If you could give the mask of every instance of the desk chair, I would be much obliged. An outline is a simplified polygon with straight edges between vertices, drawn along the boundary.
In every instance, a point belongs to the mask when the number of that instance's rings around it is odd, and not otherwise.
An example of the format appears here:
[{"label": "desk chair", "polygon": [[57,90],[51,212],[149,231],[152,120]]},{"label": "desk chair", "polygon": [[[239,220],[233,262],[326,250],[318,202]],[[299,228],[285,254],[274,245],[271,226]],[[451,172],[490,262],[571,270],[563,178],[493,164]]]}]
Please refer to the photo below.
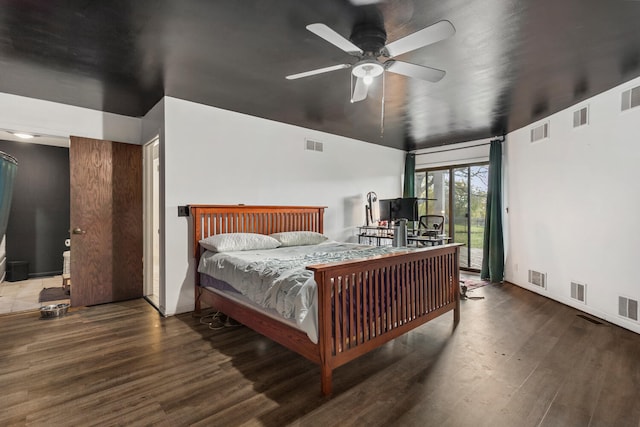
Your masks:
[{"label": "desk chair", "polygon": [[443,233],[443,229],[445,218],[441,215],[431,215],[421,215],[419,218],[419,223],[418,227],[420,235],[425,236],[436,236]]}]

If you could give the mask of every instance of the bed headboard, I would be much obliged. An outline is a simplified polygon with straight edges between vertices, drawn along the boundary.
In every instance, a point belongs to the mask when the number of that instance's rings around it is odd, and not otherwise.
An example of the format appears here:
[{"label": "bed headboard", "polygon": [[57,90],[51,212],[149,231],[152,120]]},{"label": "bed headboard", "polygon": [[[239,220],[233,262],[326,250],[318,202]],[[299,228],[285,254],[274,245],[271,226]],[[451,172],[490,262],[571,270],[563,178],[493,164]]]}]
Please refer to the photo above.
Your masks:
[{"label": "bed headboard", "polygon": [[194,223],[194,254],[197,258],[199,251],[199,240],[209,236],[224,233],[241,232],[267,234],[289,231],[312,231],[323,233],[323,216],[325,207],[311,206],[261,206],[239,205],[190,205],[190,210]]}]

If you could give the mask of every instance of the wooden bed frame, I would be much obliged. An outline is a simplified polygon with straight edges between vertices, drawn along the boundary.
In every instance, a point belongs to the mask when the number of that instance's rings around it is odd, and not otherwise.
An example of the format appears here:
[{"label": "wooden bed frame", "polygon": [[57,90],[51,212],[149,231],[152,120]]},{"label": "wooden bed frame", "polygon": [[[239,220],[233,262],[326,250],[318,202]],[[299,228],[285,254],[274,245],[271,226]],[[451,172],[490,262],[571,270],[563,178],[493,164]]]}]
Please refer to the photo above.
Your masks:
[{"label": "wooden bed frame", "polygon": [[[318,288],[318,343],[314,344],[304,332],[224,296],[200,286],[200,275],[196,272],[196,311],[200,311],[202,303],[215,308],[248,327],[298,353],[321,367],[321,389],[323,396],[332,392],[332,370],[449,311],[454,310],[454,324],[458,323],[460,315],[459,265],[458,245],[444,245],[373,257],[368,259],[347,261],[306,267],[313,271]],[[324,207],[293,206],[190,205],[194,226],[194,251],[197,267],[202,250],[198,241],[213,234],[236,232],[250,232],[269,234],[277,232],[306,230],[322,233]]]}]

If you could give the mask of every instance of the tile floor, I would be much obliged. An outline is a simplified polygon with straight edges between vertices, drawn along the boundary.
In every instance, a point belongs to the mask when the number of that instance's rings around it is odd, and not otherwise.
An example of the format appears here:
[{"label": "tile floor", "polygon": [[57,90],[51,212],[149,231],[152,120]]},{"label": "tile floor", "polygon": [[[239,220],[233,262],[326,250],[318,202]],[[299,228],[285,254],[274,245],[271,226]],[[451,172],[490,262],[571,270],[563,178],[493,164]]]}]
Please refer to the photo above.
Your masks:
[{"label": "tile floor", "polygon": [[17,312],[38,310],[43,305],[47,304],[70,303],[69,299],[42,303],[38,302],[40,292],[43,288],[62,287],[62,276],[34,278],[28,280],[12,282],[5,281],[0,284],[0,315]]}]

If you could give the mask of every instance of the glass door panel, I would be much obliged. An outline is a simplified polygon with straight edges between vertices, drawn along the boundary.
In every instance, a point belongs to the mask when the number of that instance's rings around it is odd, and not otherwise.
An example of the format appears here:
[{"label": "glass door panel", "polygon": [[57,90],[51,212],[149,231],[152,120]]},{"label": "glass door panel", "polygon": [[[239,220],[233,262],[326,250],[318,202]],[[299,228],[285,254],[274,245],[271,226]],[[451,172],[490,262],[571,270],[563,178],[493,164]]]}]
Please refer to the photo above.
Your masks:
[{"label": "glass door panel", "polygon": [[418,200],[418,215],[442,215],[446,218],[443,228],[445,232],[448,230],[449,192],[449,169],[436,171],[422,172],[416,173],[416,197],[422,200]]},{"label": "glass door panel", "polygon": [[470,189],[469,210],[470,221],[469,250],[469,261],[467,267],[473,269],[481,269],[482,263],[484,232],[486,205],[486,201],[488,189],[488,165],[480,165],[469,167],[469,175],[470,179],[469,184]]},{"label": "glass door panel", "polygon": [[469,167],[453,169],[453,176],[454,182],[452,198],[453,206],[453,215],[452,234],[454,243],[461,243],[466,246],[460,248],[460,267],[468,267],[469,261],[469,187]]},{"label": "glass door panel", "polygon": [[[418,218],[421,216],[426,214],[427,207],[426,203],[427,193],[427,174],[424,172],[417,172],[415,175],[415,195],[418,199]],[[414,230],[417,230],[420,226],[416,223],[413,223]]]}]

